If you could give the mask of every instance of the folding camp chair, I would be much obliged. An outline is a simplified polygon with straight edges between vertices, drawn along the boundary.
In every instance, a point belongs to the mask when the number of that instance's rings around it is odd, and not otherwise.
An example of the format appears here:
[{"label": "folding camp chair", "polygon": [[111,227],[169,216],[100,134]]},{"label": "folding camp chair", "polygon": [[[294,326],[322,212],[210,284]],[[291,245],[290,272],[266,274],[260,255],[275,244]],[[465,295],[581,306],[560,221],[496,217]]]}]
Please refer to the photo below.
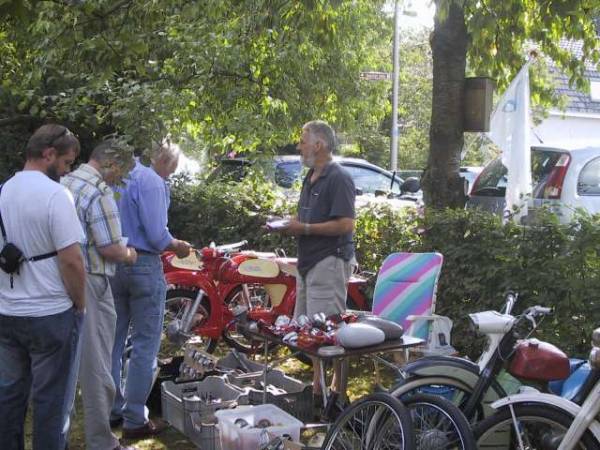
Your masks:
[{"label": "folding camp chair", "polygon": [[406,334],[424,339],[426,343],[414,350],[424,355],[446,355],[456,353],[455,349],[450,344],[450,334],[452,327],[452,321],[447,317],[434,314],[435,309],[436,289],[444,257],[438,253],[392,253],[385,259],[378,274],[373,299],[373,313],[402,325]]}]

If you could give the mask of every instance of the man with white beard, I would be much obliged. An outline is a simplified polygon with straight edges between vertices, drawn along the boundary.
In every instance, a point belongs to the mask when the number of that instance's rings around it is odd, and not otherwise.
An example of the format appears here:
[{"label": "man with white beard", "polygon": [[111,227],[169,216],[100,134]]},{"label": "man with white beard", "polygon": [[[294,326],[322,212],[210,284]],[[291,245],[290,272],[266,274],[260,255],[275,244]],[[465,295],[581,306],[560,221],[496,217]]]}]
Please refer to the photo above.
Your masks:
[{"label": "man with white beard", "polygon": [[[344,312],[346,308],[347,284],[355,263],[353,237],[355,210],[355,186],[350,174],[337,163],[333,161],[332,155],[336,147],[336,138],[334,130],[324,121],[310,121],[303,126],[301,138],[297,148],[300,153],[304,165],[310,169],[303,182],[296,218],[291,219],[283,231],[298,237],[298,262],[297,291],[294,318],[305,315],[312,319],[315,314],[323,313],[327,316]],[[319,360],[314,360],[314,373],[313,394],[317,405],[322,401],[319,374]],[[332,390],[339,393],[340,385],[341,365],[335,366],[335,373]]]}]

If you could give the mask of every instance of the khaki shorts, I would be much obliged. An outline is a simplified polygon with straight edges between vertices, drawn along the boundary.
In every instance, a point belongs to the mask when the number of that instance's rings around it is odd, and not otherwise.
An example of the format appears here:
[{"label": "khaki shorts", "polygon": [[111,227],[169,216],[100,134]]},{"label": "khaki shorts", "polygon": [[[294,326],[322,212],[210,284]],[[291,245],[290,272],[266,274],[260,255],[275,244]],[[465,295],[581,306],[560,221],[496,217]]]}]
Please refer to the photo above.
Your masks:
[{"label": "khaki shorts", "polygon": [[356,263],[354,257],[350,262],[336,256],[329,256],[317,263],[304,277],[298,273],[296,280],[296,303],[294,313],[295,320],[301,315],[306,315],[311,319],[315,313],[324,313],[328,316],[346,311],[347,284]]}]

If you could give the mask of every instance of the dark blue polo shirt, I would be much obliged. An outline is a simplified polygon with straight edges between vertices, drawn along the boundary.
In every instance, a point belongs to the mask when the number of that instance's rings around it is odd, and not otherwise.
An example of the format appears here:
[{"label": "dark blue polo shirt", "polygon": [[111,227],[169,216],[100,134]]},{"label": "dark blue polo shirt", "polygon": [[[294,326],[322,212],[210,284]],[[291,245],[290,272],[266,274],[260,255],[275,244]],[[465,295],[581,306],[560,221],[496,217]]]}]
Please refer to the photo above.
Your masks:
[{"label": "dark blue polo shirt", "polygon": [[[355,218],[355,186],[350,174],[337,163],[331,162],[323,170],[320,176],[314,183],[309,182],[314,169],[310,169],[304,180],[298,206],[298,220],[303,223],[322,223],[334,219],[344,217]],[[305,276],[310,269],[321,260],[332,255],[339,256],[348,262],[354,255],[353,233],[348,233],[338,236],[304,235],[298,236],[298,269],[301,275]]]}]

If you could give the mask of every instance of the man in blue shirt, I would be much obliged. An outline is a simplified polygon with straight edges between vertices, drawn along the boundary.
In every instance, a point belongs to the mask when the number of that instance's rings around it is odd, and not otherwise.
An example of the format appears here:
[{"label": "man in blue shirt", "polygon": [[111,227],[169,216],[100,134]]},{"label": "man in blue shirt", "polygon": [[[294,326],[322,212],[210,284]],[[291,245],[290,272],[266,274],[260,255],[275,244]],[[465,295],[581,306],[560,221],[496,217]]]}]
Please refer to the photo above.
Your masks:
[{"label": "man in blue shirt", "polygon": [[[178,147],[168,142],[164,142],[152,148],[151,167],[147,167],[137,161],[126,182],[125,188],[121,190],[118,205],[121,218],[123,236],[128,238],[128,245],[136,250],[138,257],[134,265],[118,264],[115,277],[111,281],[117,315],[116,335],[112,355],[112,374],[117,390],[111,416],[111,423],[115,424],[123,420],[123,439],[138,439],[156,435],[164,429],[167,424],[150,422],[145,404],[152,387],[157,355],[160,346],[166,291],[166,287],[160,255],[164,250],[173,250],[179,258],[188,257],[191,247],[189,243],[174,238],[169,231],[167,215],[170,201],[170,191],[165,181],[176,169],[180,152]],[[132,329],[131,338],[132,348],[124,391],[121,382],[122,356],[130,325]]]}]

